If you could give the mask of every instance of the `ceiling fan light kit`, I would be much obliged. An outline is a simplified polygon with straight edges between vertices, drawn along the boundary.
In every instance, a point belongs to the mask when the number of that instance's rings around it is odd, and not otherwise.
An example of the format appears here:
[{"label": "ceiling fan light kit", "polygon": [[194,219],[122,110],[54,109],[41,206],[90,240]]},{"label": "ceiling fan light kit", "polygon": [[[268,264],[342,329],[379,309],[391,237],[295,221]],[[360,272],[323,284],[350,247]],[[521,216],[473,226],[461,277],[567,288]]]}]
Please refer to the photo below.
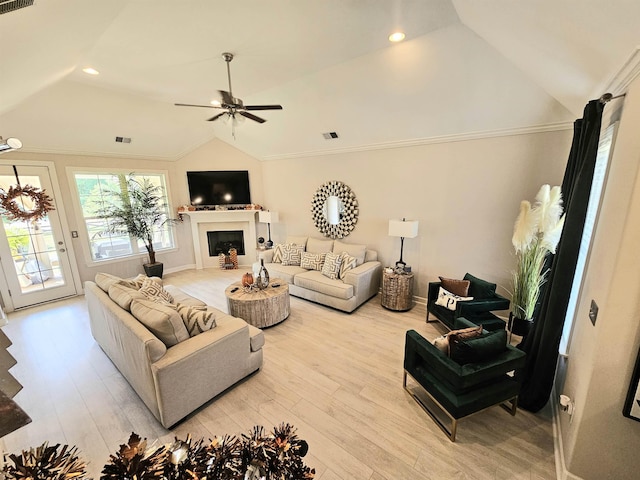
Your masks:
[{"label": "ceiling fan light kit", "polygon": [[232,53],[226,52],[221,55],[227,66],[228,86],[228,91],[218,90],[221,98],[221,102],[212,101],[210,105],[200,105],[176,103],[175,106],[181,106],[198,107],[220,109],[225,110],[206,120],[213,121],[220,119],[232,121],[232,134],[235,139],[235,132],[234,128],[237,121],[242,119],[241,117],[247,118],[258,123],[265,123],[266,120],[251,113],[248,111],[273,110],[282,110],[282,105],[244,105],[242,99],[233,96],[232,90],[230,68],[230,63],[234,57]]}]

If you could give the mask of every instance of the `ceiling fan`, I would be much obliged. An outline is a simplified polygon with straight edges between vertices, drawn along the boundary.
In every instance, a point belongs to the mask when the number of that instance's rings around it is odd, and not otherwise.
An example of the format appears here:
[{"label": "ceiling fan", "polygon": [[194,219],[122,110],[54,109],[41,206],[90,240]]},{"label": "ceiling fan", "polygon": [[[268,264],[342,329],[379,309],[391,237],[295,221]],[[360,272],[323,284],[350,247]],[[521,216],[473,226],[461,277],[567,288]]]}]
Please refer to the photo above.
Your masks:
[{"label": "ceiling fan", "polygon": [[215,115],[206,121],[214,121],[225,116],[229,119],[236,120],[236,114],[260,123],[266,122],[266,120],[251,113],[248,111],[271,110],[282,110],[282,105],[244,105],[242,100],[233,96],[232,91],[230,69],[229,65],[235,56],[227,52],[221,54],[227,65],[227,70],[229,87],[229,91],[219,90],[221,97],[221,101],[219,105],[200,105],[176,103],[177,106],[199,107],[221,109],[225,111]]}]

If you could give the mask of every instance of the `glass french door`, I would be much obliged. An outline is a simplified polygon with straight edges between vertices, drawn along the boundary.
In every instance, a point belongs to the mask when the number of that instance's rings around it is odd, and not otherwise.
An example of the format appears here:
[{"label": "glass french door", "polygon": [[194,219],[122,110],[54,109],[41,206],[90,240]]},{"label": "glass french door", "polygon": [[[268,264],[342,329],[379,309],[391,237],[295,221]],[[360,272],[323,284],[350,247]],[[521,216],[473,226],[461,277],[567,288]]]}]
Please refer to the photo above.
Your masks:
[{"label": "glass french door", "polygon": [[[38,220],[11,220],[3,215],[0,224],[0,262],[13,307],[15,309],[55,300],[77,294],[59,215],[57,210],[52,210],[44,217]],[[16,166],[0,165],[0,188],[6,191],[13,185],[30,186],[45,190],[47,195],[53,199],[53,191],[48,168],[44,166]],[[30,198],[22,196],[18,199],[25,210],[31,210],[33,206]]]}]

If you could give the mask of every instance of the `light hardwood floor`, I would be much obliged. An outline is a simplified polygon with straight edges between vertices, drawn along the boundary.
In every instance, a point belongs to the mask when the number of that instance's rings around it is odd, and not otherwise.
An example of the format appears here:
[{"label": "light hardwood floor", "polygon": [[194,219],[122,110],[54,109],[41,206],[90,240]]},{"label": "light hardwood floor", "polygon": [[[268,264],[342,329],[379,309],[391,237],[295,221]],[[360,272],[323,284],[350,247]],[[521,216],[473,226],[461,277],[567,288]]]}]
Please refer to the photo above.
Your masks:
[{"label": "light hardwood floor", "polygon": [[[408,312],[392,312],[381,307],[377,296],[350,315],[293,297],[289,319],[265,331],[264,364],[260,371],[206,404],[170,431],[162,428],[92,339],[83,296],[10,314],[9,324],[2,329],[13,342],[10,352],[19,362],[10,372],[25,386],[15,399],[34,422],[0,439],[0,449],[12,453],[46,442],[77,445],[88,464],[91,477],[98,479],[103,465],[132,432],[164,443],[191,433],[195,438],[248,432],[254,424],[270,428],[285,421],[295,426],[311,448],[305,462],[316,469],[317,480],[357,479],[375,480],[454,479],[556,479],[553,446],[553,430],[549,412],[534,414],[520,410],[515,418],[497,406],[460,421],[456,443],[452,444],[402,388],[404,336],[407,329],[415,329],[430,340],[445,331],[436,323],[425,324],[425,307],[418,305]],[[206,268],[165,275],[165,284],[173,284],[227,312],[224,288],[241,277],[243,270],[227,271]]]}]

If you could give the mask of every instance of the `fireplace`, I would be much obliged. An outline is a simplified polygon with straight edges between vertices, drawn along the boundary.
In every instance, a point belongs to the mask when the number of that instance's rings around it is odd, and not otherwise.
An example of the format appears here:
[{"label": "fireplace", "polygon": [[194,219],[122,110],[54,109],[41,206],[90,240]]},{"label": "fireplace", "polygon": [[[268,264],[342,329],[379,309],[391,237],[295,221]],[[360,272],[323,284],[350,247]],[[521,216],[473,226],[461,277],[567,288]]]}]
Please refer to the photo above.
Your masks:
[{"label": "fireplace", "polygon": [[244,238],[244,232],[241,230],[226,230],[222,231],[207,231],[208,249],[210,257],[217,257],[220,253],[227,254],[231,248],[235,248],[238,255],[245,255]]}]

